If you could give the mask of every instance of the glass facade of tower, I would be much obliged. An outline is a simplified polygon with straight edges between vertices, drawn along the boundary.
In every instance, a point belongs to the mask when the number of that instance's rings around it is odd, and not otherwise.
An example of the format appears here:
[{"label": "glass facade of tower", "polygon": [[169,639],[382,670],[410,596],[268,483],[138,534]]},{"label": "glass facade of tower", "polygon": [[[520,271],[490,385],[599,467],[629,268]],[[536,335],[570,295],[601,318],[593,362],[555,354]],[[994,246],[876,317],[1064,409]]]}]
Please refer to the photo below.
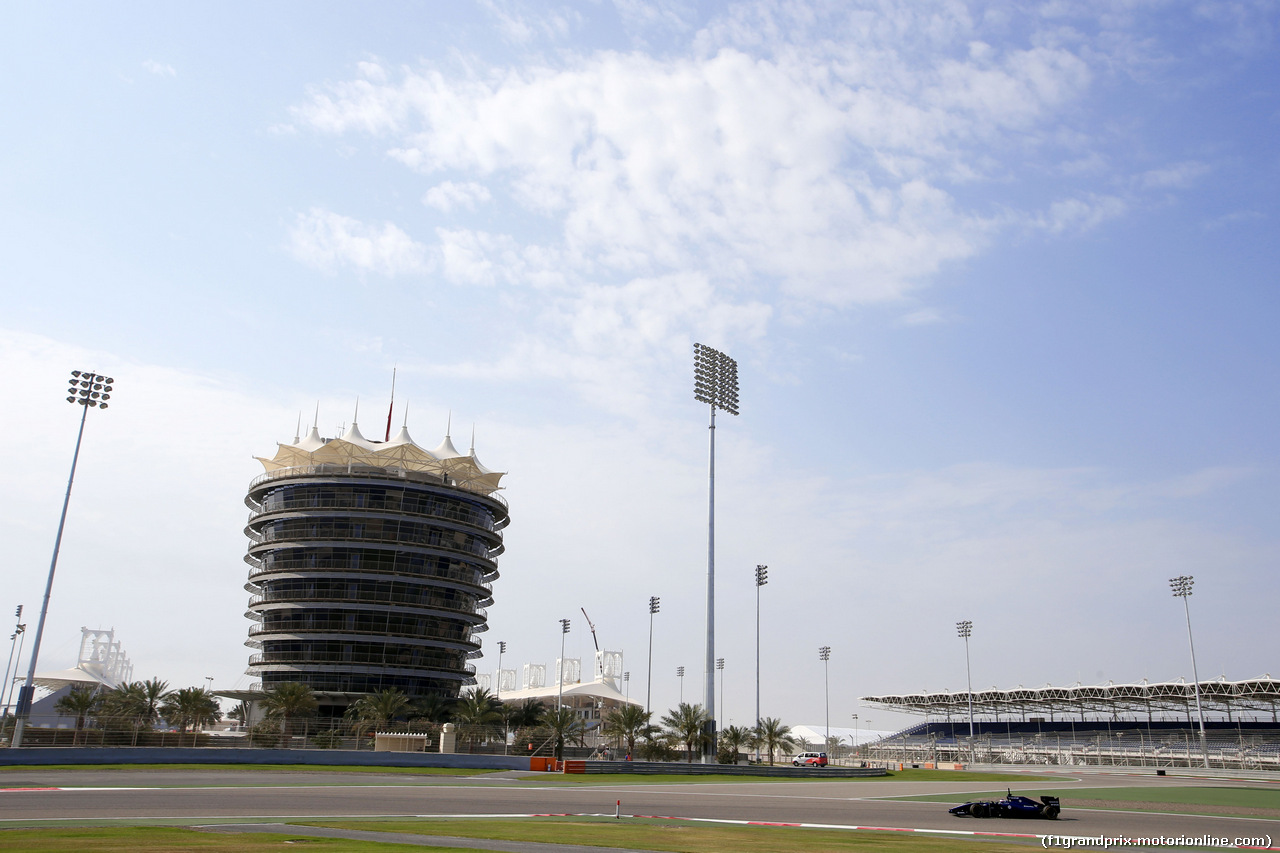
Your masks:
[{"label": "glass facade of tower", "polygon": [[411,696],[456,696],[462,686],[473,683],[474,668],[467,660],[478,657],[497,570],[496,559],[503,549],[501,531],[509,521],[505,504],[498,496],[461,488],[447,476],[394,468],[320,464],[269,471],[251,484],[246,501],[252,512],[245,532],[251,541],[247,552],[250,631],[247,645],[260,650],[250,658],[249,673],[260,678],[263,690],[284,682],[303,682],[315,690],[322,706],[344,706],[360,695],[395,687]]}]

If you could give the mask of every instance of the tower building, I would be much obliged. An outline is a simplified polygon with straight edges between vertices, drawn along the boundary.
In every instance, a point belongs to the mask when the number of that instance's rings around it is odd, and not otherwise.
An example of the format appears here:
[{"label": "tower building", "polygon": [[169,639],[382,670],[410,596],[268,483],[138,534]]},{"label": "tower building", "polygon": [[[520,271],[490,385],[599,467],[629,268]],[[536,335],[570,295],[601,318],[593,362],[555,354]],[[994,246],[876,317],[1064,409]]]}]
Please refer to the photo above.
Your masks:
[{"label": "tower building", "polygon": [[416,445],[405,427],[391,441],[368,441],[353,423],[340,438],[322,438],[315,427],[291,444],[280,444],[274,458],[257,457],[266,471],[251,482],[245,501],[252,511],[246,528],[250,627],[246,644],[255,650],[246,672],[261,679],[263,690],[285,682],[304,682],[316,692],[322,715],[337,714],[358,697],[393,687],[411,696],[455,697],[463,686],[474,683],[474,667],[467,660],[479,657],[497,566],[509,517],[506,502],[497,494],[502,474],[483,467],[472,448],[466,455],[456,451],[449,435],[432,451]]}]

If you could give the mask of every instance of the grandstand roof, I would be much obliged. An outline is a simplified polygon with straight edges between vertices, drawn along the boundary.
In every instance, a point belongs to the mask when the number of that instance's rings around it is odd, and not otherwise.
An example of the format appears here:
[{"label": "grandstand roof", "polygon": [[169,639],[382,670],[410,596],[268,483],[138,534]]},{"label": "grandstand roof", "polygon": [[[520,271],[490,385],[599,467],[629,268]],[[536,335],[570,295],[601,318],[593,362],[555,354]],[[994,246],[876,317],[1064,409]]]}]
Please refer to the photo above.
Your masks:
[{"label": "grandstand roof", "polygon": [[[1183,680],[1152,683],[1144,679],[1139,683],[1091,685],[1024,687],[975,691],[946,691],[861,697],[862,702],[906,713],[959,716],[967,715],[971,694],[974,715],[1045,713],[1087,713],[1185,715],[1195,704],[1195,683]],[[1231,715],[1243,711],[1264,711],[1274,716],[1280,701],[1280,682],[1266,674],[1259,678],[1231,681],[1222,678],[1199,682],[1200,699],[1206,713]]]}]

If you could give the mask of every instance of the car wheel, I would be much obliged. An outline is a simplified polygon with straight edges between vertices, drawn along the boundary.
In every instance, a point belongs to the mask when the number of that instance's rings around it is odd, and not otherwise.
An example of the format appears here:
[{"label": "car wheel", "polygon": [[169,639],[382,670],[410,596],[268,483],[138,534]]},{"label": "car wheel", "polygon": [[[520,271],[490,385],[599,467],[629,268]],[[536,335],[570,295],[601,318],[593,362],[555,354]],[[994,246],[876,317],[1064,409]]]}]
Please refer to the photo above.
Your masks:
[{"label": "car wheel", "polygon": [[1053,820],[1057,819],[1060,812],[1060,808],[1056,806],[1046,806],[1043,813],[1045,818]]},{"label": "car wheel", "polygon": [[970,814],[976,818],[985,818],[987,815],[987,806],[983,803],[976,803],[970,807]]}]

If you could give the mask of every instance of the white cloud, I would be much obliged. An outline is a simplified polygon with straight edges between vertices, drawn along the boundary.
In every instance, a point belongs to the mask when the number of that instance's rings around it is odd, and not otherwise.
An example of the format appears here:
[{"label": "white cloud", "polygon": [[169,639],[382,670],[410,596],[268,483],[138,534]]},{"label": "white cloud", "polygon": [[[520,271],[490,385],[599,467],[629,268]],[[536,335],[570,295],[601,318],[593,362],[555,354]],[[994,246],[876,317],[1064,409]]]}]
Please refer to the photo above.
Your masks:
[{"label": "white cloud", "polygon": [[568,35],[582,20],[577,12],[566,7],[552,9],[542,4],[529,5],[511,0],[479,0],[479,5],[492,17],[505,41],[515,44],[524,45],[539,39],[561,39]]},{"label": "white cloud", "polygon": [[[840,305],[898,297],[952,260],[971,256],[987,239],[984,218],[959,209],[937,179],[956,172],[967,147],[1007,127],[1023,130],[1088,84],[1081,61],[1062,51],[1035,48],[975,67],[951,60],[909,81],[909,92],[876,85],[876,68],[832,69],[828,57],[763,60],[727,47],[704,59],[660,60],[637,54],[598,54],[564,67],[505,72],[487,79],[450,79],[437,71],[407,72],[399,83],[375,87],[367,77],[328,88],[295,110],[299,120],[327,133],[357,130],[391,137],[390,154],[423,174],[463,173],[477,181],[508,180],[511,193],[526,209],[560,222],[568,262],[627,275],[694,267],[722,276],[746,270],[782,280],[795,297]],[[431,197],[439,205],[450,197],[442,190]]]},{"label": "white cloud", "polygon": [[176,77],[177,73],[175,68],[171,65],[155,61],[150,59],[143,62],[143,68],[151,74],[164,77]]},{"label": "white cloud", "polygon": [[1138,177],[1140,186],[1147,189],[1177,189],[1189,187],[1198,181],[1202,177],[1211,171],[1211,165],[1195,161],[1188,161],[1159,169],[1146,172]]},{"label": "white cloud", "polygon": [[474,210],[479,203],[488,202],[492,197],[488,188],[478,182],[459,182],[446,181],[429,189],[423,199],[423,203],[446,213],[459,208]]},{"label": "white cloud", "polygon": [[1035,224],[1047,232],[1056,234],[1077,231],[1086,231],[1108,220],[1119,216],[1126,212],[1129,206],[1125,200],[1115,196],[1089,196],[1059,200],[1050,205],[1049,210],[1035,219]]},{"label": "white cloud", "polygon": [[349,267],[363,273],[369,272],[387,276],[424,273],[431,268],[426,247],[416,242],[394,224],[369,225],[321,208],[312,208],[308,212],[298,215],[290,232],[289,252],[300,261],[323,271],[332,272],[341,267]]}]

